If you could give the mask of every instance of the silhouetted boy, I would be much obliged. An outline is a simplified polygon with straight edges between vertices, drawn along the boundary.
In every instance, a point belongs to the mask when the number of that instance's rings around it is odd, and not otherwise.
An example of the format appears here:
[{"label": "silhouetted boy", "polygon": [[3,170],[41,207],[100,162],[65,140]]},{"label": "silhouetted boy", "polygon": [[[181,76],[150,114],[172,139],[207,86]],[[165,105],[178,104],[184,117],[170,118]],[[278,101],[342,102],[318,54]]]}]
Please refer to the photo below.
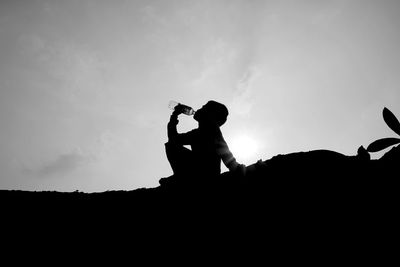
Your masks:
[{"label": "silhouetted boy", "polygon": [[[183,111],[178,104],[171,116],[167,127],[168,133],[168,142],[165,144],[167,157],[174,173],[174,177],[186,180],[196,177],[204,179],[214,177],[221,173],[221,159],[230,171],[235,171],[239,169],[243,170],[244,165],[238,164],[229,149],[219,128],[226,122],[228,114],[228,110],[225,105],[214,101],[210,101],[194,114],[194,118],[199,124],[198,128],[185,133],[180,134],[177,132],[178,116]],[[184,145],[190,145],[192,150],[185,148]],[[160,180],[160,185],[164,182],[166,178]]]}]

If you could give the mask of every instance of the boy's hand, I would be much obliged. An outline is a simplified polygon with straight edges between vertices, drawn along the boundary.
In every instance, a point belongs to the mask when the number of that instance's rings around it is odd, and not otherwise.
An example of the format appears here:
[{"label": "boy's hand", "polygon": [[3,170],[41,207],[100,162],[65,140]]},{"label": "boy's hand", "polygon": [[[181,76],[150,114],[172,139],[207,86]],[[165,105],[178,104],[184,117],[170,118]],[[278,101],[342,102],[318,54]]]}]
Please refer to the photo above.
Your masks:
[{"label": "boy's hand", "polygon": [[172,115],[177,116],[183,113],[183,109],[181,104],[178,104],[174,109],[173,113],[172,114]]},{"label": "boy's hand", "polygon": [[178,104],[174,109],[170,118],[170,125],[177,125],[179,123],[178,118],[179,115],[183,113],[182,105],[180,104]]},{"label": "boy's hand", "polygon": [[243,164],[237,164],[234,168],[229,171],[231,171],[235,174],[239,176],[239,177],[243,177],[246,176],[246,170],[247,170],[245,165]]},{"label": "boy's hand", "polygon": [[236,171],[237,171],[238,174],[242,177],[246,176],[246,170],[247,170],[245,165],[243,164],[239,164],[239,165]]}]

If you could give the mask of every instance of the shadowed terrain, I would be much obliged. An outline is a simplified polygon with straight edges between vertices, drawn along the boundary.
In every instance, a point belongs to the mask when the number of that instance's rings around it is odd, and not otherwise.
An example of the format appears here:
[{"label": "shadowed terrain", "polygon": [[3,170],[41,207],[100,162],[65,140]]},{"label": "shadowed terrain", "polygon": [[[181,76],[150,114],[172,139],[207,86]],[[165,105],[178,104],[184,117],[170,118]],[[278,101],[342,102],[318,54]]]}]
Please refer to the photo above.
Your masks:
[{"label": "shadowed terrain", "polygon": [[[350,157],[326,150],[303,152],[276,156],[268,160],[248,166],[245,173],[224,173],[213,179],[202,179],[170,182],[155,188],[144,188],[131,191],[111,191],[99,193],[83,193],[0,191],[0,200],[2,204],[2,225],[11,233],[18,244],[28,236],[33,247],[37,246],[35,240],[47,240],[46,245],[56,252],[59,245],[73,244],[84,251],[87,245],[98,247],[106,246],[117,251],[122,247],[129,250],[133,245],[146,251],[158,249],[170,255],[206,258],[213,257],[211,252],[198,254],[204,249],[214,251],[219,258],[236,259],[231,255],[256,255],[255,260],[271,260],[262,255],[266,253],[276,259],[293,262],[319,260],[341,263],[350,259],[355,262],[389,262],[396,254],[393,244],[399,238],[398,229],[399,183],[397,174],[400,157],[400,147],[395,147],[379,160],[371,160],[356,156]],[[149,243],[147,249],[142,245]],[[221,254],[221,249],[228,254]]]},{"label": "shadowed terrain", "polygon": [[112,213],[135,217],[141,213],[166,212],[189,213],[205,215],[215,213],[225,212],[229,215],[254,212],[255,216],[269,214],[288,216],[298,215],[316,217],[326,215],[343,218],[376,213],[380,216],[391,216],[389,209],[397,207],[399,183],[397,175],[399,158],[399,147],[394,147],[379,160],[371,160],[356,156],[346,156],[332,151],[324,150],[309,151],[276,156],[268,160],[247,166],[245,173],[235,173],[227,172],[211,179],[201,177],[175,181],[171,178],[170,182],[154,188],[145,188],[129,191],[111,191],[96,193],[70,192],[72,193],[52,192],[0,191],[0,199],[5,209],[22,215],[30,212],[68,216],[76,214],[89,218]]}]

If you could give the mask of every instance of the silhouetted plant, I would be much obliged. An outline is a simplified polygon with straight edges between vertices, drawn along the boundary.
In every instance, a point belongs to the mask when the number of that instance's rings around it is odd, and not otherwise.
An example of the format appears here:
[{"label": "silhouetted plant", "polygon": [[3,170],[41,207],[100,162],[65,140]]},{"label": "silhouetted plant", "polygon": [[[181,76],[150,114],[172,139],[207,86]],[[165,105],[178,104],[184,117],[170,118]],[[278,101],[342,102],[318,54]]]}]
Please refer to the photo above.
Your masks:
[{"label": "silhouetted plant", "polygon": [[[367,151],[372,152],[377,152],[384,149],[396,144],[400,143],[400,139],[398,138],[383,138],[377,140],[372,143],[367,147]],[[400,124],[398,120],[394,114],[388,109],[385,107],[383,110],[383,116],[384,120],[389,127],[391,129],[397,134],[400,136]]]}]

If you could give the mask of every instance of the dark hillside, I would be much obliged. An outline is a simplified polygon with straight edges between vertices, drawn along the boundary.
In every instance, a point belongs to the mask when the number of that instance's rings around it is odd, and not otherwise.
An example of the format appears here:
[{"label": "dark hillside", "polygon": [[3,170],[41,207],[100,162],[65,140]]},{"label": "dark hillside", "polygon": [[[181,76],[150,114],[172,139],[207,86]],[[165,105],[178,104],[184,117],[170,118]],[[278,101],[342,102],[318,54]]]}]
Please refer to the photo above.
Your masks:
[{"label": "dark hillside", "polygon": [[55,249],[70,243],[84,251],[88,245],[118,250],[122,245],[125,249],[137,246],[149,251],[157,248],[172,254],[194,253],[201,258],[211,256],[207,254],[198,255],[202,249],[225,250],[231,253],[217,255],[252,255],[258,259],[264,259],[265,252],[285,261],[298,262],[302,259],[317,261],[321,258],[330,262],[347,262],[349,257],[355,262],[387,261],[396,255],[392,244],[398,240],[399,183],[397,174],[400,148],[393,148],[386,157],[379,160],[371,160],[360,157],[349,157],[330,151],[323,150],[280,155],[247,167],[245,174],[225,173],[213,179],[193,179],[189,177],[184,181],[170,182],[155,188],[144,188],[131,191],[112,191],[92,194],[79,192],[68,193],[52,192],[0,191],[3,229],[12,234],[19,247],[21,240],[35,246],[37,240],[46,240],[46,246]]}]

